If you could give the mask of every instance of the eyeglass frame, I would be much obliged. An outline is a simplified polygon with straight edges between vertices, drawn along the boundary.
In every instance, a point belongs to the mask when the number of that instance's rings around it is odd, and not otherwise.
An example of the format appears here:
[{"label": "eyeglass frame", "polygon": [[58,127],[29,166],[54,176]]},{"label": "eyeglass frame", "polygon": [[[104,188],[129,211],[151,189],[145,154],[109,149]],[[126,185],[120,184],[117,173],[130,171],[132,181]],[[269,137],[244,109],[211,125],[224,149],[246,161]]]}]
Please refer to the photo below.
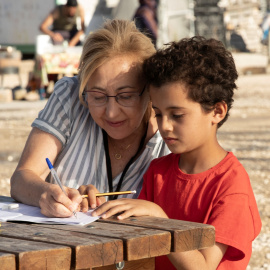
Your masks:
[{"label": "eyeglass frame", "polygon": [[[103,104],[98,106],[100,106],[100,107],[105,105],[106,103],[107,105],[108,99],[108,98],[113,97],[114,97],[116,102],[121,106],[126,107],[133,107],[131,106],[127,106],[123,105],[118,102],[118,97],[119,95],[127,93],[127,94],[132,92],[123,92],[116,94],[118,95],[111,96],[104,93],[98,91],[84,90],[83,94],[85,97],[85,94],[89,92],[89,93],[93,92],[104,94],[102,95],[106,96],[106,102]],[[146,88],[146,84],[145,84],[142,91],[138,94],[138,95],[140,98],[143,94]]]}]

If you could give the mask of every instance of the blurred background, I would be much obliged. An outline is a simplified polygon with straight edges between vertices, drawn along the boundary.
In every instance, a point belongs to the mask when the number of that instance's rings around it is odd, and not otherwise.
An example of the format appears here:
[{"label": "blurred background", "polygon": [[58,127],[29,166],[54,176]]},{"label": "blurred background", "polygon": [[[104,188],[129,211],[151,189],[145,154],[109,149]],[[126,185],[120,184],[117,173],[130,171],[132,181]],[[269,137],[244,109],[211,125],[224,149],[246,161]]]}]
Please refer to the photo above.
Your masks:
[{"label": "blurred background", "polygon": [[[156,47],[160,48],[166,43],[186,37],[201,35],[207,38],[213,37],[223,42],[226,47],[233,52],[237,53],[250,54],[249,61],[249,69],[242,72],[262,72],[266,73],[269,68],[269,50],[270,0],[180,0],[95,0],[77,0],[84,11],[84,34],[80,36],[81,46],[85,37],[103,24],[104,20],[108,18],[116,18],[132,20],[140,2],[155,2],[156,7],[154,13],[157,30],[156,37]],[[63,76],[71,76],[76,74],[82,46],[70,47],[65,42],[61,45],[53,45],[49,36],[41,32],[40,25],[49,13],[57,6],[66,4],[66,0],[8,0],[0,0],[0,73],[1,77],[0,92],[0,101],[23,100],[36,100],[48,97],[52,91],[54,83]],[[4,80],[8,74],[17,74],[17,80],[10,85],[4,85]],[[76,17],[79,31],[81,28],[80,17]],[[33,60],[23,62],[25,60]]]},{"label": "blurred background", "polygon": [[[249,174],[263,224],[262,231],[253,244],[253,251],[248,270],[270,270],[270,117],[270,44],[269,40],[270,16],[270,0],[199,0],[195,1],[187,0],[144,0],[155,4],[152,23],[156,23],[155,43],[157,48],[161,48],[166,43],[186,37],[201,35],[207,38],[213,37],[221,41],[232,52],[239,75],[237,83],[238,89],[235,93],[235,101],[228,120],[224,126],[218,131],[219,141],[225,149],[233,152],[244,166]],[[118,18],[132,20],[139,7],[139,0],[78,0],[84,11],[84,32],[80,38],[81,44],[77,46],[70,46],[65,42],[59,45],[53,44],[49,36],[40,31],[40,26],[50,11],[59,6],[67,4],[65,0],[0,0],[0,195],[9,196],[10,178],[17,165],[33,121],[44,106],[53,90],[54,84],[60,77],[76,75],[83,42],[86,36],[102,25],[105,19]],[[75,21],[79,31],[82,28],[79,16]]]}]

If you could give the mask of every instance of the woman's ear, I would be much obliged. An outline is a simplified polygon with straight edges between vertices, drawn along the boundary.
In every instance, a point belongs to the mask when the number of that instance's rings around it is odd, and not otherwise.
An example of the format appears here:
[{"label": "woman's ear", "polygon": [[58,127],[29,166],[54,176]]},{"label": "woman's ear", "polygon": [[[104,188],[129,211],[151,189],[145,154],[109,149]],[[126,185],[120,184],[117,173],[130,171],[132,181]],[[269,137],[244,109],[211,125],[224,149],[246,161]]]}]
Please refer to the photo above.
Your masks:
[{"label": "woman's ear", "polygon": [[217,124],[224,119],[227,113],[227,104],[224,101],[216,103],[213,111],[213,115],[212,122],[213,124]]}]

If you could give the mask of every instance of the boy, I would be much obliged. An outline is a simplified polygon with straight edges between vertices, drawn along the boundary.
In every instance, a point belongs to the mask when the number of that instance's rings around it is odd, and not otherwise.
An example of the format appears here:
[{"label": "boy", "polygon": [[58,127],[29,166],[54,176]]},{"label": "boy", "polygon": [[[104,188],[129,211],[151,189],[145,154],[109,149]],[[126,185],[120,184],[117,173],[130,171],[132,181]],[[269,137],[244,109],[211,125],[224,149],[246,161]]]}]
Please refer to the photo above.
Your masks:
[{"label": "boy", "polygon": [[233,91],[237,88],[235,81],[238,76],[232,56],[219,41],[212,39],[207,40],[201,37],[195,37],[171,43],[169,47],[159,51],[144,63],[144,73],[148,81],[150,93],[160,132],[172,153],[167,156],[153,160],[144,177],[144,184],[138,200],[123,199],[107,202],[94,212],[96,216],[103,213],[103,218],[122,212],[117,218],[122,219],[132,216],[147,215],[211,224],[216,228],[216,244],[212,247],[202,250],[175,253],[156,258],[156,269],[224,269],[237,270],[246,269],[252,252],[252,242],[260,232],[261,222],[256,203],[248,175],[242,165],[232,153],[225,150],[219,145],[216,134],[219,127],[227,120],[233,101]]}]

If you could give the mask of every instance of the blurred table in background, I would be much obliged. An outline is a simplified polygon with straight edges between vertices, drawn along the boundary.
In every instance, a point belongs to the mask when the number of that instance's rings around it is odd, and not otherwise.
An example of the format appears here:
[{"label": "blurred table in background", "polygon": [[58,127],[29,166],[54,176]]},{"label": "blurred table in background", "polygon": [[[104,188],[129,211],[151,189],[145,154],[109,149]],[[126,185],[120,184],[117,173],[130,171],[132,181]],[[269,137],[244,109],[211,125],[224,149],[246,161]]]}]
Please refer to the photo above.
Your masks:
[{"label": "blurred table in background", "polygon": [[[80,58],[82,51],[82,46],[69,47],[62,45],[54,45],[49,42],[49,40],[43,40],[49,38],[45,35],[38,38],[42,41],[37,42],[37,48],[35,60],[35,65],[34,70],[32,76],[30,76],[28,88],[36,91],[37,89],[42,99],[42,94],[45,97],[51,94],[53,90],[55,82],[64,76],[73,76],[77,74],[79,65]],[[38,45],[39,43],[43,44],[42,46]],[[44,43],[47,44],[45,47]]]},{"label": "blurred table in background", "polygon": [[81,54],[82,48],[80,47],[70,47],[61,52],[62,51],[58,52],[46,53],[38,56],[36,56],[40,58],[41,63],[41,67],[44,68],[46,73],[49,74],[64,74],[62,75],[69,74],[77,74],[78,70],[79,62]]},{"label": "blurred table in background", "polygon": [[44,85],[48,85],[49,81],[49,75],[54,74],[52,75],[57,75],[58,79],[64,76],[72,76],[78,74],[78,68],[81,54],[82,50],[82,46],[70,47],[66,48],[62,46],[53,46],[51,51],[46,52],[42,54],[36,54],[36,66],[35,75],[39,74],[41,78],[41,83]]}]

